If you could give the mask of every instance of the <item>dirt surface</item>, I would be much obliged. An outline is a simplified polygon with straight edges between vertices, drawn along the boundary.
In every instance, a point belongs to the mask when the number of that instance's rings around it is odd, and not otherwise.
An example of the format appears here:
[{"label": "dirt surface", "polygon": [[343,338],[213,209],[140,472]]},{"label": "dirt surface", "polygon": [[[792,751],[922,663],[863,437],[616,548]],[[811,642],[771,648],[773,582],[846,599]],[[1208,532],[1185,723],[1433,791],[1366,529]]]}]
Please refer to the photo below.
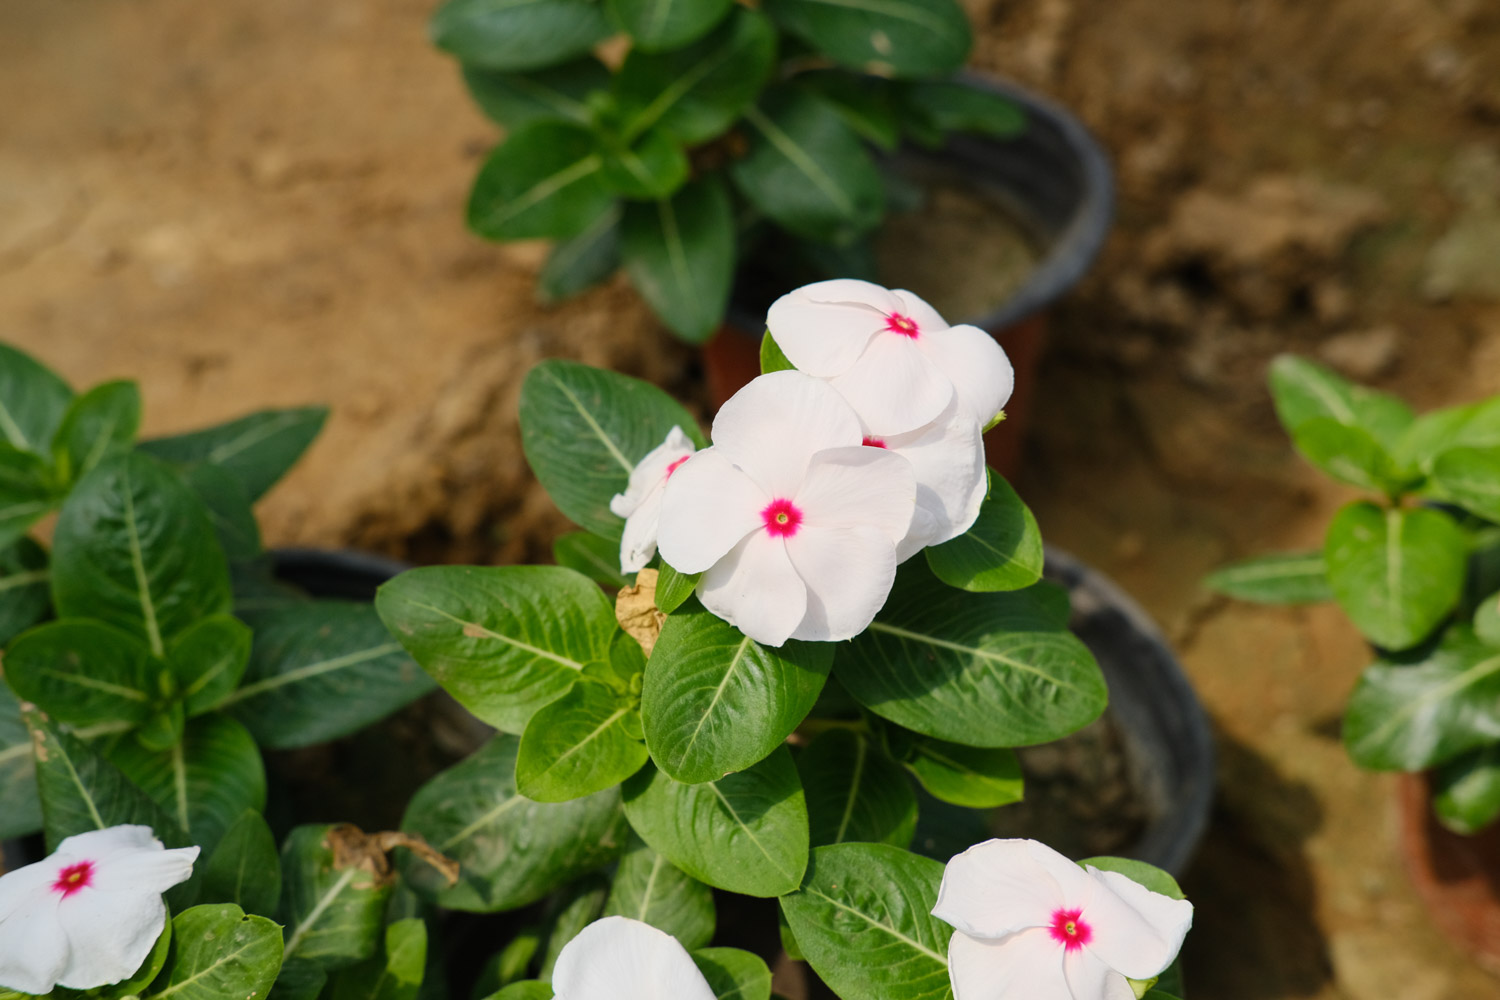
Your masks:
[{"label": "dirt surface", "polygon": [[[1211,834],[1185,884],[1199,905],[1186,963],[1193,996],[1210,999],[1468,1000],[1500,995],[1500,987],[1435,934],[1398,864],[1391,778],[1356,772],[1337,743],[1338,715],[1367,651],[1333,609],[1261,610],[1205,597],[1196,582],[1216,564],[1254,552],[1316,545],[1327,516],[1348,497],[1299,463],[1276,428],[1263,383],[1266,360],[1282,349],[1309,353],[1430,407],[1500,391],[1500,6],[1484,0],[968,0],[980,34],[975,65],[1018,78],[1074,106],[1116,156],[1121,200],[1117,232],[1088,282],[1056,312],[1028,468],[1019,484],[1050,539],[1112,574],[1160,620],[1178,647],[1222,734],[1222,793]],[[537,248],[495,249],[465,234],[460,213],[471,173],[496,133],[469,105],[451,63],[428,48],[423,25],[431,0],[222,0],[8,0],[0,15],[0,335],[54,364],[77,386],[120,375],[142,380],[151,434],[191,428],[260,406],[329,402],[335,415],[308,459],[262,506],[272,543],[355,544],[420,559],[509,561],[539,554],[562,523],[525,474],[513,422],[520,376],[533,359],[558,354],[618,368],[691,393],[692,366],[619,282],[560,308],[540,308],[530,292]]]}]

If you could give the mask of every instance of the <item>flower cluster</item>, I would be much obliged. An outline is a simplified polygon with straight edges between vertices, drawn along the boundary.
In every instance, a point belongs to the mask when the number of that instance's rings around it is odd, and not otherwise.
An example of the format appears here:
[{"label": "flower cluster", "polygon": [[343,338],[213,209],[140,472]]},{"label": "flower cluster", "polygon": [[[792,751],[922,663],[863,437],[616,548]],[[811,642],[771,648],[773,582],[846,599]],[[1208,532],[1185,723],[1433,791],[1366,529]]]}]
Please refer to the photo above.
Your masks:
[{"label": "flower cluster", "polygon": [[778,299],[768,314],[768,332],[797,370],[763,374],[725,403],[713,422],[711,447],[697,453],[679,427],[639,463],[610,510],[626,519],[621,551],[622,572],[643,569],[659,545],[663,560],[682,573],[703,573],[697,593],[704,606],[759,642],[776,647],[791,639],[830,641],[850,638],[864,630],[887,598],[898,564],[924,548],[962,535],[974,523],[987,489],[981,433],[1009,399],[1014,376],[1004,352],[989,334],[972,326],[949,327],[921,298],[860,281],[836,280],[806,286]]}]

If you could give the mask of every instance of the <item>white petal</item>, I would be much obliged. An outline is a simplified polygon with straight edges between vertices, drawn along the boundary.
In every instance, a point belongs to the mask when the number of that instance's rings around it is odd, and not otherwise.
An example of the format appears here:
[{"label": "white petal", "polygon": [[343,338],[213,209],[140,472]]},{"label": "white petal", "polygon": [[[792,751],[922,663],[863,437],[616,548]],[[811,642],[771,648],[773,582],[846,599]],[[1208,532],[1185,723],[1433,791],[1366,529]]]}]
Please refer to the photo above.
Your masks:
[{"label": "white petal", "polygon": [[888,315],[900,307],[900,300],[880,286],[852,279],[836,279],[805,286],[781,297],[770,307],[766,326],[785,355],[799,370],[818,377],[831,377],[848,370],[858,359],[876,332],[885,328]]},{"label": "white petal", "polygon": [[57,921],[56,906],[60,898],[48,892],[37,905],[25,907],[0,920],[0,987],[38,995],[49,993],[63,974],[68,960],[68,941]]},{"label": "white petal", "polygon": [[973,938],[955,931],[950,942],[948,955],[951,981],[955,1000],[1073,1000],[1064,975],[1064,948],[1052,940],[1046,929],[1034,929],[1013,934],[998,940]]},{"label": "white petal", "polygon": [[901,456],[880,448],[855,446],[828,449],[818,453],[809,463],[805,479],[791,498],[804,514],[806,527],[839,528],[861,525],[882,532],[893,544],[902,538],[909,526],[916,496],[915,475],[910,463]]},{"label": "white petal", "polygon": [[558,1000],[716,1000],[713,992],[685,949],[675,938],[645,923],[615,915],[590,924],[559,952],[551,982]]},{"label": "white petal", "polygon": [[933,364],[912,339],[897,333],[884,333],[874,339],[853,367],[829,381],[848,401],[871,432],[881,436],[900,433],[922,427],[938,417],[953,396],[953,385],[949,378]]},{"label": "white petal", "polygon": [[1149,890],[1123,875],[1091,868],[1087,872],[1095,881],[1094,892],[1083,908],[1083,918],[1089,922],[1093,934],[1086,948],[1113,969],[1130,978],[1148,979],[1163,972],[1175,958],[1192,923],[1193,908],[1190,902],[1171,898]]},{"label": "white petal", "polygon": [[828,448],[858,445],[861,440],[859,421],[844,399],[827,383],[800,372],[782,371],[757,377],[727,401],[715,417],[712,433],[715,450],[740,468],[774,499],[791,497],[801,482],[811,455]]},{"label": "white petal", "polygon": [[[131,890],[103,891],[92,888],[80,891],[60,903],[57,913],[57,920],[70,945],[67,966],[59,980],[62,985],[76,989],[88,989],[125,979],[136,971],[148,954],[165,926],[166,911],[159,892]],[[178,852],[152,852],[157,857]]]},{"label": "white petal", "polygon": [[709,448],[695,455],[676,470],[663,489],[657,543],[664,560],[678,571],[690,574],[704,571],[718,562],[753,530],[764,528],[761,513],[772,499],[728,460],[718,448]]},{"label": "white petal", "polygon": [[772,537],[762,529],[748,535],[725,557],[703,574],[697,596],[707,609],[738,628],[756,642],[775,647],[782,646],[805,616],[808,601],[805,587],[787,555],[785,542]]},{"label": "white petal", "polygon": [[898,560],[903,561],[927,545],[940,544],[966,532],[978,516],[987,488],[981,427],[971,417],[958,411],[956,402],[952,402],[937,420],[923,429],[884,439],[887,449],[905,458],[912,464],[917,484],[916,503],[923,513],[915,518],[907,535],[898,546]]},{"label": "white petal", "polygon": [[637,573],[647,565],[655,554],[665,482],[660,482],[626,518],[622,534],[620,554],[621,572],[627,575]]},{"label": "white petal", "polygon": [[145,850],[160,850],[163,846],[148,825],[120,825],[75,835],[64,839],[58,846],[52,857],[66,857],[72,860],[59,864],[60,868],[79,860],[90,860],[95,862],[118,853]]},{"label": "white petal", "polygon": [[865,630],[886,601],[895,577],[896,562],[894,545],[886,533],[870,527],[834,528],[807,526],[785,542],[786,551],[807,589],[806,613],[790,637],[810,641],[837,641],[852,638]]},{"label": "white petal", "polygon": [[910,291],[899,289],[891,293],[901,301],[903,314],[916,323],[920,332],[939,331],[950,329],[950,325],[935,309],[924,300]]},{"label": "white petal", "polygon": [[59,864],[55,853],[48,858],[9,872],[0,877],[0,923],[19,913],[18,919],[26,919],[23,914],[53,897],[52,886],[61,870],[67,866],[66,862]]},{"label": "white petal", "polygon": [[92,888],[104,893],[128,891],[157,895],[189,878],[201,849],[195,846],[171,850],[153,849],[119,852],[101,857],[95,868],[90,884]]},{"label": "white petal", "polygon": [[1074,1000],[1136,1000],[1134,992],[1124,976],[1110,968],[1086,947],[1066,952],[1064,960],[1064,974]]},{"label": "white petal", "polygon": [[1094,880],[1073,862],[1036,841],[1019,839],[994,839],[974,846],[948,861],[933,914],[968,935],[995,939],[1023,929],[1050,926],[1054,912],[1061,908],[1080,908],[1094,893]]},{"label": "white petal", "polygon": [[919,337],[914,343],[954,385],[961,405],[981,426],[987,425],[1009,400],[1014,386],[1013,368],[1003,349],[991,335],[976,327],[961,325],[932,335]]},{"label": "white petal", "polygon": [[663,484],[673,463],[693,454],[696,446],[679,427],[673,426],[663,443],[644,456],[631,472],[626,491],[613,497],[609,504],[611,512],[622,518],[627,518],[656,490]]}]

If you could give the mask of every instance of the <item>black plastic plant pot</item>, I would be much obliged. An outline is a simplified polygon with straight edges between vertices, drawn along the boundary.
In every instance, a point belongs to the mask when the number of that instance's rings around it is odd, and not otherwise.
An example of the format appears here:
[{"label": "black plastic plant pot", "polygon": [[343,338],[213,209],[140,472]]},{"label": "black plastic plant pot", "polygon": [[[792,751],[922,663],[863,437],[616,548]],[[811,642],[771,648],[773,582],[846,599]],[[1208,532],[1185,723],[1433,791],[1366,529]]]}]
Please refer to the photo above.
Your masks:
[{"label": "black plastic plant pot", "polygon": [[273,574],[279,581],[298,587],[314,597],[355,601],[373,601],[377,587],[411,566],[403,562],[356,550],[330,550],[311,548],[280,548],[272,551]]}]

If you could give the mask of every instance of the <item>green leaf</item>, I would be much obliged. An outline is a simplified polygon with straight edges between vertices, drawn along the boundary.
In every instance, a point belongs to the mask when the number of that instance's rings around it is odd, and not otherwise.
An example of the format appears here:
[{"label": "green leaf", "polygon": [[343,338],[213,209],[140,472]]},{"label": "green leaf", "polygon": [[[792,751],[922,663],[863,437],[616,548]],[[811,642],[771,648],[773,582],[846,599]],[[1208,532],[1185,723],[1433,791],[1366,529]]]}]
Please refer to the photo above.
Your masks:
[{"label": "green leaf", "polygon": [[670,199],[627,205],[622,225],[622,258],[629,279],[658,316],[678,335],[692,343],[703,343],[720,327],[727,306],[735,265],[735,224],[728,194],[718,178],[708,177],[685,186]]},{"label": "green leaf", "polygon": [[365,868],[363,855],[352,851],[353,857],[340,858],[335,839],[345,831],[330,825],[305,825],[294,828],[287,837],[281,852],[282,888],[280,914],[285,934],[285,959],[331,971],[368,959],[374,954],[383,924],[383,915],[392,885]]},{"label": "green leaf", "polygon": [[661,445],[675,425],[702,448],[706,443],[694,418],[670,396],[646,382],[574,362],[551,358],[534,366],[523,381],[520,404],[522,442],[528,462],[553,501],[567,518],[593,533],[613,541],[619,540],[624,522],[608,510],[611,498],[626,489],[630,472],[647,453]]},{"label": "green leaf", "polygon": [[189,842],[169,816],[119,770],[81,740],[59,730],[36,710],[23,712],[23,718],[29,730],[37,762],[37,783],[49,853],[68,836],[123,824],[149,825],[167,847],[186,846]]},{"label": "green leaf", "polygon": [[1270,370],[1270,384],[1277,414],[1289,434],[1295,436],[1298,429],[1312,419],[1326,418],[1344,426],[1363,429],[1385,451],[1395,451],[1399,441],[1412,425],[1414,418],[1411,409],[1393,396],[1351,384],[1323,366],[1291,355],[1281,355],[1273,361]]},{"label": "green leaf", "polygon": [[48,456],[55,433],[75,395],[67,384],[49,369],[19,350],[0,342],[0,439],[14,448],[40,456]]},{"label": "green leaf", "polygon": [[1449,450],[1439,457],[1433,467],[1434,481],[1443,496],[1472,513],[1492,521],[1500,521],[1500,446],[1485,448],[1462,447]]},{"label": "green leaf", "polygon": [[690,785],[677,782],[653,767],[644,768],[624,784],[625,812],[632,826],[647,844],[693,878],[727,891],[762,897],[778,896],[790,891],[801,881],[809,846],[807,812],[802,788],[789,752],[783,746],[755,766],[711,782]]},{"label": "green leaf", "polygon": [[267,790],[263,763],[253,738],[245,728],[226,716],[216,714],[194,720],[187,727],[182,741],[164,751],[152,752],[133,739],[123,739],[109,755],[110,761],[167,813],[188,836],[190,842],[200,845],[206,854],[212,854],[223,834],[247,810],[264,810]]},{"label": "green leaf", "polygon": [[1492,744],[1455,758],[1437,770],[1434,777],[1433,809],[1445,827],[1462,835],[1473,835],[1500,817],[1500,745]]},{"label": "green leaf", "polygon": [[428,567],[405,572],[379,588],[375,606],[386,627],[438,683],[480,719],[506,732],[521,733],[532,715],[571,688],[586,664],[608,661],[610,640],[619,632],[612,606],[595,584],[576,572],[561,567],[513,566],[505,567]]},{"label": "green leaf", "polygon": [[195,906],[173,917],[171,945],[164,974],[142,995],[148,1000],[224,1000],[228,997],[264,997],[278,976],[283,952],[281,929],[272,921],[262,916],[249,915],[233,904]]},{"label": "green leaf", "polygon": [[204,463],[221,467],[238,478],[252,501],[260,499],[294,465],[321,430],[328,415],[327,407],[310,406],[294,408],[263,410],[204,430],[143,442],[139,448],[157,457],[180,464]]},{"label": "green leaf", "polygon": [[158,657],[165,653],[165,642],[204,616],[229,611],[231,594],[227,564],[203,505],[181,477],[151,457],[136,452],[107,458],[79,482],[64,504],[54,535],[52,574],[53,602],[60,617],[84,616],[100,619],[144,639]]},{"label": "green leaf", "polygon": [[898,77],[922,77],[946,74],[961,68],[973,43],[967,15],[955,0],[846,0],[836,3],[831,0],[767,0],[766,10],[783,29],[843,65],[855,69],[876,71]]},{"label": "green leaf", "polygon": [[1456,605],[1461,595],[1468,549],[1462,531],[1447,514],[1431,509],[1383,509],[1366,501],[1345,505],[1331,524],[1325,544],[1329,583],[1339,604],[1362,634],[1378,647],[1395,650],[1410,648],[1427,638]]},{"label": "green leaf", "polygon": [[553,555],[556,563],[580,573],[603,585],[619,588],[630,586],[633,581],[619,570],[619,546],[610,540],[584,531],[565,533],[553,542]]},{"label": "green leaf", "polygon": [[615,788],[563,803],[536,803],[516,793],[514,777],[519,738],[499,734],[472,756],[433,778],[416,793],[406,810],[401,829],[421,836],[439,852],[461,863],[460,883],[449,889],[433,869],[415,859],[403,863],[403,876],[417,891],[446,908],[478,912],[492,912],[518,908],[539,899],[582,874],[607,865],[620,854],[628,831],[620,807],[620,792]]},{"label": "green leaf", "polygon": [[773,338],[768,329],[762,336],[760,347],[760,365],[762,374],[785,370],[795,370],[795,366],[785,355]]},{"label": "green leaf", "polygon": [[478,173],[468,203],[468,224],[477,234],[496,241],[535,238],[563,239],[583,233],[610,205],[613,197],[603,178],[602,159],[594,147],[593,133],[589,129],[567,122],[536,120],[515,131],[490,155]]},{"label": "green leaf", "polygon": [[1028,123],[1025,110],[1009,97],[957,81],[932,80],[913,83],[903,91],[905,113],[921,118],[927,127],[943,133],[966,132],[1002,138],[1013,138],[1026,131]]},{"label": "green leaf", "polygon": [[605,0],[606,9],[613,20],[631,36],[635,48],[648,52],[678,49],[698,39],[723,20],[733,5],[732,0]]},{"label": "green leaf", "polygon": [[821,97],[837,110],[847,124],[865,140],[887,150],[894,150],[899,144],[901,136],[901,111],[896,102],[897,91],[890,81],[866,74],[828,68],[799,74],[796,79],[799,86],[810,90]]},{"label": "green leaf", "polygon": [[249,663],[240,686],[217,706],[243,722],[262,746],[279,749],[301,747],[351,734],[382,718],[432,690],[434,685],[385,629],[374,607],[365,603],[320,600],[240,613],[254,633]]},{"label": "green leaf", "polygon": [[1500,648],[1500,594],[1492,594],[1481,601],[1474,618],[1474,627],[1477,635],[1483,642]]},{"label": "green leaf", "polygon": [[800,890],[783,897],[780,903],[798,944],[813,969],[843,1000],[885,1000],[896,997],[918,1000],[951,998],[946,954],[952,929],[932,915],[944,865],[886,844],[839,844],[815,848]]},{"label": "green leaf", "polygon": [[677,611],[693,594],[703,573],[683,574],[662,561],[655,588],[655,602],[658,610],[669,615]]},{"label": "green leaf", "polygon": [[1169,873],[1148,863],[1134,859],[1108,856],[1096,856],[1077,861],[1080,866],[1090,866],[1105,871],[1115,872],[1128,878],[1149,890],[1175,900],[1182,900],[1186,898],[1174,877]]},{"label": "green leaf", "polygon": [[636,837],[619,862],[602,915],[607,916],[619,915],[647,923],[675,937],[689,950],[704,947],[712,939],[716,924],[714,898],[708,886],[690,877]]},{"label": "green leaf", "polygon": [[772,984],[771,972],[764,961],[753,953],[735,948],[717,947],[694,950],[691,956],[718,1000],[770,1000]]},{"label": "green leaf", "polygon": [[20,538],[8,546],[0,547],[0,646],[7,644],[18,634],[45,618],[50,608],[50,575],[47,552],[30,538]]},{"label": "green leaf", "polygon": [[531,122],[543,120],[569,121],[582,125],[591,125],[593,116],[588,103],[591,93],[608,91],[611,80],[609,70],[595,57],[587,55],[571,62],[526,73],[503,72],[467,64],[461,67],[463,78],[473,98],[487,116],[509,129],[517,129]]},{"label": "green leaf", "polygon": [[1400,437],[1394,449],[1399,463],[1430,473],[1437,459],[1448,450],[1468,447],[1485,449],[1500,447],[1500,397],[1494,397],[1477,403],[1432,411],[1417,418]]},{"label": "green leaf", "polygon": [[448,0],[433,15],[429,29],[434,44],[469,64],[497,70],[522,71],[537,69],[579,57],[611,33],[600,4],[586,0]]},{"label": "green leaf", "polygon": [[988,470],[989,491],[981,506],[977,519],[966,533],[944,543],[925,549],[928,564],[939,579],[953,587],[974,592],[1012,591],[1030,587],[1041,579],[1044,557],[1042,536],[1032,513],[1006,480],[992,470]]},{"label": "green leaf", "polygon": [[619,235],[622,210],[619,203],[613,202],[583,232],[554,246],[538,277],[538,291],[543,302],[552,303],[568,298],[608,278],[620,265]]},{"label": "green leaf", "polygon": [[250,496],[241,480],[226,467],[200,462],[182,466],[183,477],[205,507],[217,538],[231,564],[251,561],[262,554],[263,547]]},{"label": "green leaf", "polygon": [[31,739],[21,714],[19,703],[6,685],[0,682],[0,801],[6,805],[0,812],[0,839],[10,839],[30,834],[42,828],[42,816],[36,781],[35,761]]},{"label": "green leaf", "polygon": [[521,740],[516,766],[516,781],[520,793],[538,802],[560,802],[583,797],[613,786],[638,771],[648,758],[646,745],[630,734],[640,732],[639,704],[627,696],[621,696],[605,684],[581,678],[565,695],[538,711],[529,722]]},{"label": "green leaf", "polygon": [[43,459],[0,442],[0,545],[8,545],[22,537],[32,525],[55,506],[56,498],[51,472]]},{"label": "green leaf", "polygon": [[172,640],[167,649],[167,661],[189,716],[201,715],[223,702],[237,687],[248,665],[252,643],[252,630],[231,615],[213,615],[199,620]]},{"label": "green leaf", "polygon": [[14,640],[4,655],[5,680],[21,699],[32,702],[53,717],[76,727],[116,722],[129,726],[141,725],[157,707],[164,692],[160,681],[167,667],[136,637],[100,622],[79,618],[55,621],[34,628]]},{"label": "green leaf", "polygon": [[273,836],[264,818],[254,809],[246,809],[221,837],[217,846],[202,865],[203,877],[202,897],[207,901],[233,903],[252,913],[274,916],[277,911],[281,889],[280,857]]},{"label": "green leaf", "polygon": [[512,983],[486,998],[484,1000],[553,1000],[553,991],[549,982],[534,980],[526,980]]},{"label": "green leaf", "polygon": [[1292,433],[1294,446],[1306,459],[1339,481],[1377,492],[1399,493],[1407,487],[1410,479],[1398,470],[1385,448],[1364,428],[1346,425],[1331,417],[1316,417],[1304,421]]},{"label": "green leaf", "polygon": [[993,808],[1021,801],[1024,794],[1024,780],[1015,751],[1005,748],[977,748],[905,733],[910,741],[902,762],[934,798],[959,806],[981,809]]},{"label": "green leaf", "polygon": [[849,842],[881,842],[904,848],[910,845],[916,826],[918,804],[909,782],[899,765],[890,759],[864,735],[845,729],[833,729],[817,737],[797,757],[797,767],[806,796],[812,846]]},{"label": "green leaf", "polygon": [[835,109],[816,95],[789,87],[768,90],[756,107],[746,109],[745,117],[751,127],[749,152],[729,168],[737,187],[756,208],[788,232],[813,240],[843,244],[878,225],[884,213],[884,187],[880,175],[864,146]]},{"label": "green leaf", "polygon": [[102,383],[74,400],[65,414],[52,443],[52,453],[61,483],[70,483],[88,474],[105,456],[127,450],[133,445],[141,421],[141,400],[137,384],[128,380]]},{"label": "green leaf", "polygon": [[1455,625],[1446,631],[1440,644],[1422,659],[1411,661],[1380,661],[1365,670],[1349,701],[1343,729],[1344,744],[1357,764],[1371,770],[1418,771],[1447,761],[1465,752],[1500,740],[1500,651],[1479,641],[1468,625]]},{"label": "green leaf", "polygon": [[309,963],[294,961],[283,966],[268,1000],[318,1000],[328,981],[328,973],[316,966]]},{"label": "green leaf", "polygon": [[327,994],[328,1000],[416,1000],[424,978],[428,946],[427,925],[419,918],[408,918],[390,924],[385,928],[383,952],[360,964],[341,971],[332,977]]},{"label": "green leaf", "polygon": [[590,875],[572,884],[550,902],[555,910],[540,967],[540,978],[551,981],[559,953],[580,932],[597,918],[604,905],[609,883],[600,875]]},{"label": "green leaf", "polygon": [[641,707],[647,745],[657,766],[674,779],[688,783],[706,782],[753,765],[779,747],[813,707],[832,667],[833,651],[831,644],[790,641],[776,650],[755,642],[715,615],[700,608],[669,616],[646,667]]},{"label": "green leaf", "polygon": [[860,704],[882,717],[921,734],[971,746],[998,747],[1030,745],[1055,740],[1082,727],[1101,715],[1108,697],[1104,679],[1093,656],[1058,616],[1044,585],[1008,593],[972,594],[943,587],[915,560],[902,569],[886,605],[866,631],[838,651],[834,675]]},{"label": "green leaf", "polygon": [[1223,568],[1207,576],[1202,583],[1205,587],[1233,598],[1267,604],[1300,604],[1332,600],[1334,596],[1328,581],[1326,561],[1321,551],[1279,553],[1248,559]]},{"label": "green leaf", "polygon": [[638,135],[658,125],[675,135],[684,145],[704,143],[727,130],[756,98],[773,70],[777,39],[771,22],[758,12],[742,8],[734,11],[713,33],[686,48],[655,54],[635,49],[628,54],[615,79],[616,94],[629,135]]},{"label": "green leaf", "polygon": [[671,133],[658,126],[631,141],[608,135],[598,137],[604,180],[614,194],[627,199],[667,199],[685,183],[689,174],[688,158],[683,148]]}]

